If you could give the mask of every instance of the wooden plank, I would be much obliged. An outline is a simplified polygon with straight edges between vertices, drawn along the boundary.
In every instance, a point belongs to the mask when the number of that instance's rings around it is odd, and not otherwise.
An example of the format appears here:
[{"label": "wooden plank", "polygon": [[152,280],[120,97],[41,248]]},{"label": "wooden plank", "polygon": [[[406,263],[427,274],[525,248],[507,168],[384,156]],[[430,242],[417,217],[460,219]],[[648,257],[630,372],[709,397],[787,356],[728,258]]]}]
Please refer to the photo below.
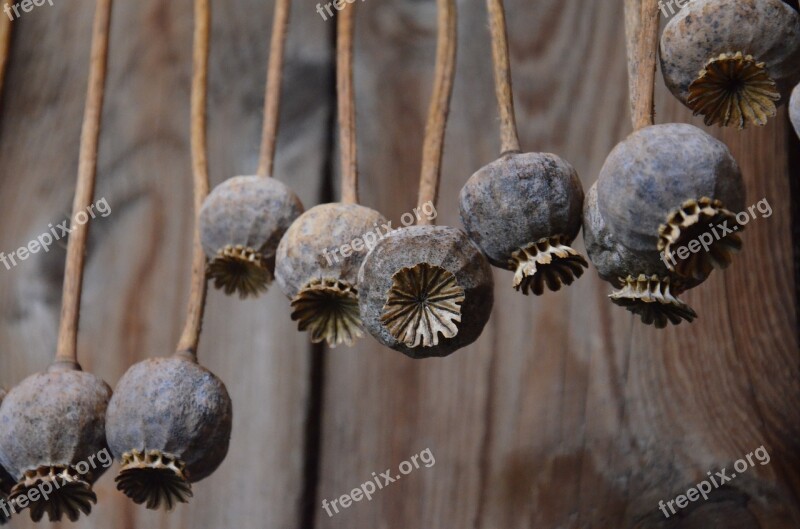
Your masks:
[{"label": "wooden plank", "polygon": [[[169,514],[146,512],[113,490],[113,469],[98,483],[99,504],[77,527],[392,527],[554,528],[796,527],[800,524],[797,450],[800,385],[789,178],[786,118],[780,118],[762,130],[712,132],[730,145],[746,176],[749,205],[767,197],[774,213],[747,226],[745,249],[732,268],[685,297],[702,315],[696,323],[665,331],[648,330],[605,298],[610,289],[591,271],[566,291],[536,299],[514,293],[509,273],[496,272],[496,310],[479,343],[444,360],[412,361],[365,338],[356,348],[318,352],[288,319],[288,303],[275,288],[262,300],[242,302],[211,293],[200,357],[228,383],[236,409],[231,455],[214,476],[196,486],[194,502]],[[132,362],[171,351],[179,334],[188,288],[191,211],[188,141],[188,100],[192,19],[190,1],[167,2],[116,2],[97,196],[107,198],[113,213],[93,224],[80,342],[83,365],[113,384]],[[622,3],[590,3],[580,0],[507,0],[520,136],[525,148],[558,153],[576,166],[588,190],[610,149],[629,131]],[[14,47],[0,114],[0,250],[7,254],[68,216],[73,189],[88,56],[92,1],[38,7],[15,23]],[[363,199],[396,221],[414,205],[435,46],[434,2],[358,2],[356,82]],[[212,181],[255,170],[272,2],[215,3],[212,51],[209,144]],[[296,1],[291,26],[283,128],[278,149],[278,176],[296,189],[308,206],[327,192],[325,177],[339,162],[330,158],[332,87],[330,75],[333,22]],[[481,2],[461,2],[459,72],[448,136],[439,222],[458,226],[457,193],[469,174],[497,156],[498,143],[485,8]],[[0,384],[8,387],[47,364],[55,344],[64,249],[61,245],[0,273]],[[771,462],[749,470],[675,524],[665,519],[657,506],[764,444]],[[435,461],[331,517],[320,507],[389,469],[429,448]],[[656,119],[699,123],[659,86]],[[11,527],[33,527],[19,517]]]},{"label": "wooden plank", "polygon": [[[80,356],[84,366],[114,385],[130,364],[150,356],[168,354],[174,349],[183,320],[189,285],[192,209],[189,155],[189,82],[191,70],[192,1],[115,2],[108,84],[100,152],[97,198],[105,197],[113,212],[92,226],[81,323]],[[287,302],[276,286],[261,300],[244,302],[211,293],[199,358],[226,382],[234,402],[234,432],[228,458],[214,476],[196,485],[193,502],[170,513],[152,513],[129,502],[114,486],[115,466],[97,484],[99,500],[92,516],[81,521],[76,527],[259,527],[298,527],[304,484],[304,443],[311,347],[289,319]],[[0,205],[5,215],[0,227],[0,248],[8,253],[69,216],[86,79],[93,0],[40,6],[17,21],[0,126]],[[257,161],[272,2],[248,0],[235,3],[215,3],[210,67],[209,142],[212,184],[236,174],[254,173]],[[315,25],[319,16],[298,6],[293,14],[287,61],[287,86],[275,175],[292,186],[309,206],[318,201],[329,142],[327,127],[331,110],[330,31]],[[63,246],[36,255],[11,270],[0,269],[0,384],[10,387],[32,372],[45,368],[54,350],[64,252]],[[18,516],[11,527],[34,526]]]},{"label": "wooden plank", "polygon": [[[796,446],[799,390],[797,345],[785,114],[766,128],[758,131],[713,133],[726,140],[743,167],[748,186],[748,205],[767,197],[775,214],[752,223],[745,236],[746,249],[727,273],[716,273],[705,286],[685,296],[702,316],[696,323],[665,331],[650,330],[605,299],[610,290],[592,271],[565,292],[533,299],[512,292],[509,273],[496,272],[496,311],[479,343],[444,360],[412,361],[365,340],[354,350],[335,350],[327,354],[320,499],[335,500],[387,468],[395,474],[401,462],[429,447],[436,465],[423,468],[331,517],[318,505],[317,527],[472,527],[476,528],[681,527],[797,527],[798,522]],[[528,149],[559,153],[576,166],[588,190],[610,149],[629,132],[622,3],[595,3],[576,0],[508,0],[512,58],[522,143]],[[414,206],[421,137],[433,63],[435,13],[433,2],[364,3],[358,26],[356,78],[365,202],[381,209],[394,220]],[[457,193],[471,172],[497,157],[497,121],[491,86],[490,54],[483,2],[460,3],[459,73],[449,131],[439,221],[457,225]],[[753,468],[674,526],[657,508],[720,468],[728,467],[763,444],[771,456],[770,464]],[[696,121],[666,93],[658,76],[658,121]]]}]

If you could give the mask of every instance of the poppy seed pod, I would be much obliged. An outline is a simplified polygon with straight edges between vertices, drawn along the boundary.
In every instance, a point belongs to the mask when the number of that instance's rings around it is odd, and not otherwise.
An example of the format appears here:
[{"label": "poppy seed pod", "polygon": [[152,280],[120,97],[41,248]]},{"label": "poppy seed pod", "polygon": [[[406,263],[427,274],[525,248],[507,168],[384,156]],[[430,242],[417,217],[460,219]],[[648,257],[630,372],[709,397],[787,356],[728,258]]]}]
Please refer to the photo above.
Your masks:
[{"label": "poppy seed pod", "polygon": [[666,24],[660,43],[662,71],[667,85],[674,95],[698,115],[703,115],[706,125],[717,124],[742,128],[749,124],[764,125],[769,118],[776,116],[776,106],[785,102],[790,91],[800,78],[800,14],[782,0],[694,0],[687,4]]},{"label": "poppy seed pod", "polygon": [[800,85],[797,85],[793,91],[790,102],[790,117],[795,130],[798,136],[800,136]]},{"label": "poppy seed pod", "polygon": [[266,291],[273,278],[276,248],[286,229],[303,212],[303,206],[295,194],[285,185],[276,179],[257,176],[239,176],[227,180],[212,190],[205,200],[199,216],[199,226],[203,248],[210,261],[208,269],[209,278],[213,279],[215,287],[230,295],[236,293],[242,298],[258,295]]},{"label": "poppy seed pod", "polygon": [[367,255],[359,273],[359,301],[362,321],[366,330],[382,344],[414,358],[443,357],[475,341],[480,335],[490,316],[493,304],[493,281],[489,262],[463,231],[451,227],[426,225],[403,228],[386,235]]},{"label": "poppy seed pod", "polygon": [[556,155],[543,153],[509,153],[479,170],[467,182],[460,192],[460,211],[462,222],[468,235],[483,251],[494,266],[515,271],[513,286],[525,294],[532,290],[537,295],[542,294],[545,286],[557,292],[563,284],[570,285],[588,265],[584,258],[569,246],[580,231],[584,195],[580,179],[572,166]]},{"label": "poppy seed pod", "polygon": [[309,330],[314,344],[326,340],[331,348],[341,343],[349,345],[363,335],[358,306],[357,282],[359,269],[367,251],[375,245],[389,224],[379,212],[357,204],[341,203],[330,203],[316,206],[299,217],[286,232],[278,247],[276,266],[276,280],[292,303],[292,316],[301,331]]},{"label": "poppy seed pod", "polygon": [[588,194],[584,210],[584,233],[587,250],[601,277],[622,290],[611,295],[612,301],[640,315],[645,323],[665,327],[668,320],[676,324],[683,320],[692,321],[697,314],[674,296],[703,282],[714,268],[725,268],[730,264],[732,253],[740,249],[739,227],[733,212],[744,208],[744,186],[739,168],[725,145],[699,129],[687,124],[667,124],[647,127],[635,132],[617,146],[608,157],[597,181]]},{"label": "poppy seed pod", "polygon": [[111,394],[111,388],[98,377],[65,364],[55,363],[46,371],[29,376],[7,394],[0,407],[0,463],[16,482],[10,493],[10,502],[16,502],[33,490],[46,486],[53,490],[48,496],[30,503],[30,516],[35,521],[40,521],[46,512],[50,521],[60,521],[65,514],[70,521],[76,521],[82,513],[88,515],[97,498],[91,486],[106,468],[91,463],[98,453],[107,448],[105,434],[105,414]]},{"label": "poppy seed pod", "polygon": [[122,467],[116,479],[117,487],[135,502],[157,510],[163,502],[168,510],[178,502],[187,502],[192,495],[190,484],[201,480],[210,475],[222,462],[227,455],[232,425],[232,407],[230,398],[224,384],[212,373],[184,355],[176,354],[169,357],[149,359],[132,366],[120,380],[109,406],[106,428],[109,446],[115,457],[121,461]]}]

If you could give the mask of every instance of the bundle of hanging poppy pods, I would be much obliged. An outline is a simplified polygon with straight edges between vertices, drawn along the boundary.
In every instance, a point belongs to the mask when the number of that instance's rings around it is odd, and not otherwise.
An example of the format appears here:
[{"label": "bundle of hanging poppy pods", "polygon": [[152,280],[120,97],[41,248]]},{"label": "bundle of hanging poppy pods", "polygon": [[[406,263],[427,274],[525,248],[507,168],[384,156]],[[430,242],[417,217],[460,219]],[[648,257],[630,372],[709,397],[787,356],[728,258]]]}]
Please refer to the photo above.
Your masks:
[{"label": "bundle of hanging poppy pods", "polygon": [[[96,499],[92,486],[106,468],[89,464],[99,453],[107,448],[105,426],[107,409],[112,393],[111,388],[97,376],[82,370],[77,358],[77,329],[88,225],[79,223],[71,228],[67,252],[60,324],[55,358],[47,369],[26,378],[1,399],[0,416],[0,524],[19,510],[28,507],[32,520],[39,521],[46,513],[52,522],[65,516],[74,521],[83,513],[88,513]],[[111,7],[111,0],[98,0],[93,28],[92,55],[78,169],[78,181],[75,195],[73,217],[91,204],[93,194],[105,75],[108,52],[108,31]]]},{"label": "bundle of hanging poppy pods", "polygon": [[[613,150],[586,196],[574,167],[554,153],[522,153],[515,124],[505,19],[501,0],[487,0],[501,129],[501,157],[473,174],[460,193],[460,211],[464,229],[428,226],[407,227],[385,235],[374,247],[357,250],[334,262],[322,258],[326,249],[342,247],[384,222],[380,213],[350,201],[318,206],[297,218],[298,202],[283,187],[262,195],[227,181],[210,195],[201,227],[212,267],[225,266],[223,289],[245,296],[264,290],[273,274],[289,299],[300,330],[309,330],[312,341],[351,344],[365,330],[379,342],[414,358],[444,356],[478,339],[492,308],[492,279],[486,263],[513,272],[513,287],[525,294],[561,289],[582,275],[589,262],[570,246],[582,228],[587,251],[600,276],[615,287],[610,300],[640,316],[644,323],[661,327],[695,319],[697,314],[678,295],[703,283],[714,269],[726,268],[743,244],[735,214],[745,206],[745,189],[740,169],[725,145],[698,128],[687,124],[634,123],[634,132]],[[660,39],[661,70],[669,90],[708,125],[743,127],[766,125],[800,79],[800,15],[782,0],[696,0],[685,5],[667,24]],[[426,132],[442,134],[449,100],[447,64],[443,64],[434,90],[433,105],[444,100],[443,117],[437,123],[434,106]],[[431,136],[425,142],[426,154],[440,159],[422,170],[420,204],[427,184],[437,190],[442,142]],[[709,231],[714,238],[705,250],[680,260],[675,251]],[[444,26],[440,34],[440,55],[454,49],[447,40],[455,37]],[[339,71],[338,87],[349,85],[352,73]],[[796,89],[790,115],[798,122],[798,97]],[[645,2],[641,17],[659,17]],[[340,109],[354,107],[340,92]],[[258,287],[247,286],[254,276],[261,278]],[[341,123],[343,128],[352,131],[354,123]]]},{"label": "bundle of hanging poppy pods", "polygon": [[[686,124],[655,125],[651,122],[634,126],[637,130],[617,146],[608,157],[594,186],[589,190],[584,210],[584,236],[589,254],[601,277],[620,289],[611,294],[612,301],[641,316],[643,322],[661,327],[695,319],[698,314],[676,296],[704,282],[712,271],[730,266],[732,255],[742,247],[736,215],[744,206],[745,192],[741,171],[726,146],[700,129]],[[709,125],[735,126],[742,129],[750,125],[764,126],[776,113],[776,107],[786,101],[792,86],[800,80],[800,15],[781,0],[697,0],[686,4],[666,26],[660,41],[660,58],[665,82],[674,95]],[[705,234],[712,234],[707,250],[675,258],[675,250],[701,238]]]},{"label": "bundle of hanging poppy pods", "polygon": [[[105,459],[109,449],[121,464],[116,486],[131,499],[150,508],[170,507],[191,497],[191,484],[210,475],[226,457],[231,432],[232,404],[223,382],[198,363],[196,353],[205,298],[206,259],[197,237],[187,323],[175,353],[170,357],[149,359],[132,366],[119,382],[113,396],[110,386],[93,374],[83,371],[77,359],[77,338],[81,291],[89,223],[79,223],[71,228],[68,244],[58,343],[55,358],[47,370],[28,377],[6,394],[0,392],[0,524],[27,507],[32,520],[39,521],[46,515],[50,521],[77,520],[81,514],[89,514],[97,498],[91,487],[109,465],[96,463]],[[111,0],[98,0],[93,27],[91,62],[81,142],[73,219],[92,203],[96,174],[96,165],[108,53]],[[198,213],[208,187],[205,147],[205,119],[207,62],[210,27],[209,0],[196,0],[195,61],[192,90],[192,154],[194,173],[195,208]]]},{"label": "bundle of hanging poppy pods", "polygon": [[[292,319],[317,342],[350,345],[366,331],[380,343],[413,358],[443,357],[477,340],[491,315],[494,289],[491,266],[513,272],[512,287],[526,295],[559,290],[582,276],[589,262],[571,246],[582,228],[588,255],[601,277],[616,288],[609,298],[659,328],[698,317],[678,296],[704,282],[714,269],[727,267],[742,245],[735,213],[744,207],[745,193],[741,171],[724,143],[688,124],[654,124],[652,109],[653,74],[659,15],[655,0],[642,1],[641,23],[629,52],[639,66],[633,99],[634,132],[614,148],[586,197],[574,167],[554,153],[522,153],[516,126],[503,0],[487,0],[501,138],[501,157],[472,174],[460,192],[460,214],[464,229],[423,223],[389,232],[370,247],[356,246],[331,261],[325,250],[349,245],[387,222],[381,213],[359,204],[353,80],[354,3],[347,6],[337,17],[337,82],[342,170],[342,201],[304,209],[294,192],[272,177],[278,121],[281,71],[290,0],[277,0],[267,81],[261,155],[256,175],[231,178],[209,193],[205,149],[205,115],[210,16],[209,0],[196,0],[195,63],[192,90],[192,152],[197,229],[190,300],[186,326],[174,355],[146,360],[131,367],[112,392],[105,382],[81,369],[77,359],[77,334],[86,228],[70,234],[58,350],[51,367],[24,380],[8,394],[0,393],[0,502],[23,508],[22,501],[46,484],[53,494],[29,505],[32,519],[75,520],[97,500],[91,487],[104,469],[81,473],[79,464],[108,447],[122,465],[116,486],[134,501],[154,509],[189,501],[192,484],[210,475],[226,457],[232,425],[232,403],[223,382],[198,363],[197,354],[207,279],[227,294],[244,297],[261,295],[275,278],[291,303]],[[800,14],[781,0],[693,0],[667,24],[660,41],[661,71],[671,92],[710,126],[764,126],[791,94],[790,117],[800,133],[800,87],[793,88],[800,80]],[[440,12],[435,79],[423,145],[418,208],[435,205],[438,193],[445,131],[456,65],[456,1],[437,0]],[[98,0],[75,211],[84,210],[92,198],[108,44],[110,0]],[[671,259],[673,251],[711,231],[715,234],[707,250],[682,260]],[[0,525],[8,515],[0,509]]]}]

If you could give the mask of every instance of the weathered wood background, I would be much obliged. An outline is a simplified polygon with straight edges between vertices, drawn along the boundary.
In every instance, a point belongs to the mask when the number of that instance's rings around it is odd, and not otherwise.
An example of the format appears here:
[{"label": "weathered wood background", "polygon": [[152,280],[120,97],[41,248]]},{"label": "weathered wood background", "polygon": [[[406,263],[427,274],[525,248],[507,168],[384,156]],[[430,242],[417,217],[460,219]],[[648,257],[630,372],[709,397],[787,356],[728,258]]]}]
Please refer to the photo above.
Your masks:
[{"label": "weathered wood background", "polygon": [[[784,113],[762,130],[713,132],[728,143],[746,175],[749,205],[767,197],[774,214],[752,222],[744,236],[746,248],[731,268],[685,296],[702,316],[696,323],[660,332],[646,327],[606,300],[610,289],[591,271],[568,290],[536,299],[514,293],[509,273],[496,271],[497,301],[492,319],[479,343],[444,360],[412,361],[365,338],[356,348],[330,351],[311,346],[288,318],[288,303],[276,287],[258,301],[242,302],[211,293],[200,358],[226,382],[234,400],[235,418],[230,455],[216,474],[195,486],[195,500],[171,513],[153,513],[131,503],[113,488],[114,466],[97,484],[99,504],[77,527],[118,528],[497,528],[788,529],[800,527],[800,368],[792,226],[798,147]],[[83,365],[114,385],[129,365],[148,356],[168,354],[176,344],[188,296],[192,223],[188,131],[192,1],[117,0],[113,16],[109,78],[100,153],[97,198],[106,198],[113,212],[92,225],[79,349]],[[38,7],[14,23],[13,48],[0,113],[0,250],[9,253],[67,217],[72,200],[94,1],[72,0]],[[576,166],[588,190],[610,149],[629,132],[622,1],[507,0],[520,134],[526,149],[557,152]],[[363,200],[397,222],[414,204],[435,45],[434,0],[368,0],[358,3],[356,83]],[[334,22],[318,16],[313,0],[294,2],[276,175],[296,189],[307,206],[330,199],[336,175],[332,49]],[[272,1],[230,0],[215,2],[210,70],[209,144],[212,182],[255,171]],[[481,0],[460,0],[458,77],[449,129],[439,222],[458,225],[457,192],[470,173],[497,156],[498,138],[485,7]],[[0,384],[9,387],[47,364],[54,351],[65,250],[63,244],[0,273]],[[668,521],[657,506],[763,445],[772,458]],[[320,506],[427,448],[436,462],[330,518]],[[658,77],[657,120],[698,122],[665,92]],[[31,527],[19,516],[11,527]]]}]

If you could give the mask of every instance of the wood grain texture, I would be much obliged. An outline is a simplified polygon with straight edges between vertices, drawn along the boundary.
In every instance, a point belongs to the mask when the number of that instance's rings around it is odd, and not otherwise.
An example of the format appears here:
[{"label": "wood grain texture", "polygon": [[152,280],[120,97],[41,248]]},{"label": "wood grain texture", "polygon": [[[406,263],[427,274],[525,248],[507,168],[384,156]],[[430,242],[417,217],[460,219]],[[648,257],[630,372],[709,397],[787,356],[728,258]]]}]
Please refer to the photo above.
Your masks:
[{"label": "wood grain texture", "polygon": [[[611,289],[591,270],[568,289],[533,299],[514,292],[509,272],[496,271],[496,311],[479,342],[443,360],[414,361],[365,339],[357,347],[320,352],[290,322],[287,302],[275,287],[261,300],[242,302],[211,291],[199,356],[227,383],[234,402],[234,431],[230,454],[216,475],[195,486],[195,500],[170,514],[151,513],[130,503],[113,488],[114,467],[98,484],[99,504],[77,527],[307,528],[640,529],[790,529],[800,526],[800,367],[790,179],[787,119],[784,112],[765,129],[711,132],[729,144],[746,177],[749,206],[766,197],[774,214],[751,222],[743,236],[745,248],[730,267],[684,297],[701,315],[695,323],[661,331],[645,327],[606,298]],[[92,225],[78,349],[83,365],[114,385],[131,362],[171,351],[179,334],[189,289],[192,207],[188,128],[192,22],[190,0],[118,2],[115,6],[96,198],[106,197],[113,213]],[[569,0],[506,0],[517,119],[523,149],[558,153],[575,166],[588,190],[611,148],[630,131],[623,4]],[[17,21],[0,116],[0,250],[7,254],[70,215],[94,1],[78,0],[35,9]],[[359,2],[354,67],[362,201],[395,221],[415,206],[426,113],[431,91],[436,39],[435,1]],[[212,183],[253,169],[257,163],[272,2],[240,0],[214,4],[210,66],[209,151]],[[330,196],[338,158],[329,149],[334,137],[333,20],[323,21],[311,3],[294,2],[287,46],[287,71],[275,176],[297,189],[307,207]],[[446,140],[438,224],[458,225],[457,194],[466,178],[500,152],[485,2],[460,0],[458,77]],[[65,247],[61,245],[0,273],[0,384],[9,387],[48,364],[55,346]],[[752,468],[680,518],[664,519],[657,506],[764,445],[771,463]],[[428,447],[435,461],[329,518],[320,505],[397,466]],[[656,122],[686,121],[702,127],[665,89],[657,75]],[[18,517],[12,528],[33,527]]]}]

